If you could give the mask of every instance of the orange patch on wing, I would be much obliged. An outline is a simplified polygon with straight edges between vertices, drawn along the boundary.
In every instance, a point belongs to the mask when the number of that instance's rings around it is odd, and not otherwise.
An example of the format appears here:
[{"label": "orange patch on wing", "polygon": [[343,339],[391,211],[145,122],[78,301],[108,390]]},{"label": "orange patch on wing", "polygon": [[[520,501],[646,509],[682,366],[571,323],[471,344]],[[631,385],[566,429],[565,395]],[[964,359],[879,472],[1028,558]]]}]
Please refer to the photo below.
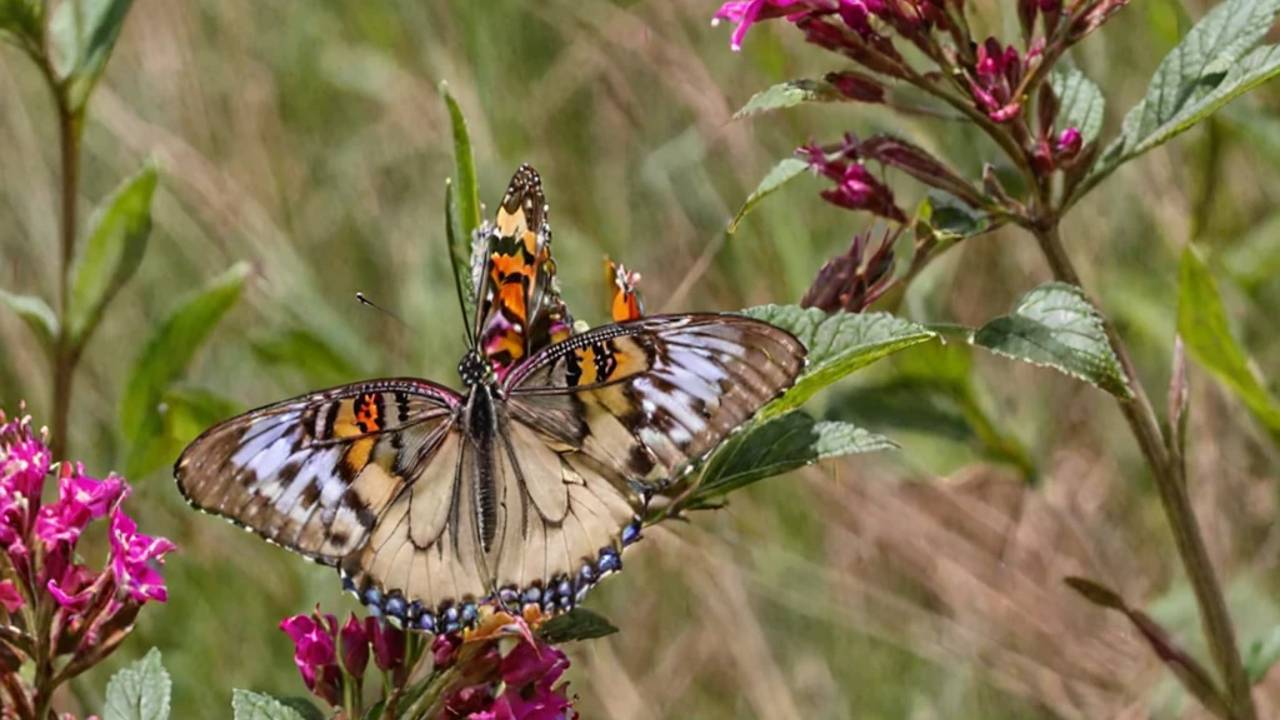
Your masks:
[{"label": "orange patch on wing", "polygon": [[367,437],[356,441],[351,445],[345,454],[343,460],[350,472],[353,477],[361,472],[368,464],[371,452],[376,440],[372,437]]},{"label": "orange patch on wing", "polygon": [[628,339],[623,338],[619,344],[624,346],[612,352],[615,363],[605,380],[612,381],[620,380],[645,371],[649,369],[649,363],[643,350]]}]

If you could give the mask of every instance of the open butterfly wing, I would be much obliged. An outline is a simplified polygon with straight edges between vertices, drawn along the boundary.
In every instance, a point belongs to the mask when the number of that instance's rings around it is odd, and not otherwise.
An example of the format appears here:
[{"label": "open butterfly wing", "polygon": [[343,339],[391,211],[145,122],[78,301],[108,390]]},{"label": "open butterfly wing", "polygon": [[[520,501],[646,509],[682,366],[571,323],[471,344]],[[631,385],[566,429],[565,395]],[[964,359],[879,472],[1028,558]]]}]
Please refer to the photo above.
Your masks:
[{"label": "open butterfly wing", "polygon": [[197,508],[225,517],[278,544],[325,564],[337,564],[345,555],[362,546],[381,515],[402,489],[430,465],[451,432],[461,397],[448,389],[420,379],[389,379],[344,386],[267,406],[221,423],[202,434],[183,452],[174,468],[180,491]]},{"label": "open butterfly wing", "polygon": [[655,316],[632,322],[601,327],[546,348],[512,371],[506,381],[511,417],[533,428],[555,446],[582,454],[611,477],[653,486],[666,483],[702,458],[761,407],[791,386],[805,363],[805,347],[785,330],[743,316],[715,314]]}]

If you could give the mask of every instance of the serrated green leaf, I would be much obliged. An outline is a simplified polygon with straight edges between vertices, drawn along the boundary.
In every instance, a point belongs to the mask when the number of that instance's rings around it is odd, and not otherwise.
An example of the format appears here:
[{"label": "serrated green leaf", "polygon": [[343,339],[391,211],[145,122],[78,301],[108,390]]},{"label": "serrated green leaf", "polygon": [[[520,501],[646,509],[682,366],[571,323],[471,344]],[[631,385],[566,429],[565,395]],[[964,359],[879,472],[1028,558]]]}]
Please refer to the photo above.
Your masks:
[{"label": "serrated green leaf", "polygon": [[1225,0],[1206,14],[1160,64],[1143,99],[1126,114],[1120,135],[1104,150],[1094,169],[1074,195],[1078,197],[1121,164],[1165,142],[1201,121],[1235,98],[1280,73],[1280,46],[1255,47],[1263,38],[1280,11],[1280,0]]},{"label": "serrated green leaf", "polygon": [[569,612],[549,620],[540,627],[539,634],[547,643],[556,644],[574,640],[585,640],[603,637],[616,633],[618,629],[607,619],[601,615],[583,607],[577,607]]},{"label": "serrated green leaf", "polygon": [[847,100],[835,87],[825,81],[812,79],[797,79],[774,85],[753,95],[746,104],[733,115],[733,119],[740,119],[760,113],[792,107],[809,102],[835,102]]},{"label": "serrated green leaf", "polygon": [[[162,431],[163,425],[159,405],[170,385],[179,378],[212,329],[238,299],[250,269],[247,263],[239,263],[217,277],[173,310],[152,335],[135,362],[120,405],[120,428],[130,447],[141,447],[145,435]],[[131,451],[130,462],[138,461]]]},{"label": "serrated green leaf", "polygon": [[42,299],[35,296],[19,295],[0,290],[0,303],[6,306],[22,319],[36,336],[46,351],[51,351],[58,334],[59,323],[56,314]]},{"label": "serrated green leaf", "polygon": [[50,22],[50,38],[55,71],[67,84],[67,96],[73,110],[78,111],[84,107],[93,88],[106,65],[134,0],[65,0],[57,5]]},{"label": "serrated green leaf", "polygon": [[1051,79],[1051,85],[1058,100],[1060,109],[1055,125],[1058,129],[1075,128],[1080,132],[1085,144],[1095,142],[1101,130],[1104,118],[1105,106],[1105,99],[1097,85],[1075,67],[1053,72]]},{"label": "serrated green leaf", "polygon": [[1041,366],[1050,367],[1090,383],[1120,397],[1130,397],[1131,393],[1105,332],[1103,319],[1078,287],[1064,283],[1054,282],[1037,287],[1022,297],[1012,313],[989,322],[974,333],[973,343],[1002,355]]},{"label": "serrated green leaf", "polygon": [[774,325],[790,332],[805,345],[808,351],[806,368],[791,389],[760,412],[756,417],[761,420],[776,416],[798,407],[820,390],[853,372],[899,350],[935,339],[937,334],[920,325],[883,313],[850,314],[844,313],[828,314],[816,308],[803,308],[792,305],[767,305],[745,309],[742,314]]},{"label": "serrated green leaf", "polygon": [[119,670],[108,682],[102,720],[168,720],[170,709],[171,679],[161,663],[161,655],[158,649],[152,648],[143,658]]},{"label": "serrated green leaf", "polygon": [[714,454],[703,472],[693,502],[694,507],[713,498],[754,483],[828,458],[852,454],[894,449],[898,446],[887,438],[846,422],[834,421],[816,421],[804,412],[793,412],[766,422],[756,424],[732,437]]},{"label": "serrated green leaf", "polygon": [[144,255],[151,229],[151,203],[157,181],[156,167],[148,161],[139,172],[121,184],[96,211],[90,222],[90,232],[74,264],[68,308],[68,330],[72,342],[78,344],[87,342],[111,300],[135,273]]},{"label": "serrated green leaf", "polygon": [[798,158],[786,158],[781,161],[770,170],[752,193],[748,197],[729,224],[726,231],[729,235],[735,233],[741,221],[760,201],[803,173],[809,167],[806,162]]},{"label": "serrated green leaf", "polygon": [[1251,643],[1244,659],[1245,669],[1251,684],[1259,683],[1280,658],[1280,626],[1272,630],[1266,636]]},{"label": "serrated green leaf", "polygon": [[1178,331],[1192,356],[1241,399],[1275,439],[1280,443],[1280,404],[1269,393],[1248,357],[1231,332],[1216,282],[1194,248],[1187,246],[1180,261],[1178,304]]},{"label": "serrated green leaf", "polygon": [[233,689],[232,698],[233,720],[308,720],[305,716],[297,710],[269,695],[242,689]]}]

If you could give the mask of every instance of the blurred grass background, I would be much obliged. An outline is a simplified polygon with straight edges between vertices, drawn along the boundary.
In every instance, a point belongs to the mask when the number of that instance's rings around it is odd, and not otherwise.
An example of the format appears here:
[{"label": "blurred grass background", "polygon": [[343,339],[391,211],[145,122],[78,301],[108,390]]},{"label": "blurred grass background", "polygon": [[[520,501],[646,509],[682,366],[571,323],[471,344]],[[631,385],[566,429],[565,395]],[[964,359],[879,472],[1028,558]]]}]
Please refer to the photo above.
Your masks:
[{"label": "blurred grass background", "polygon": [[[798,299],[821,262],[844,248],[863,221],[819,201],[816,181],[799,180],[763,203],[730,240],[721,234],[727,220],[769,167],[803,141],[893,130],[936,152],[973,177],[994,153],[965,127],[856,105],[810,107],[739,122],[729,117],[752,93],[773,83],[840,67],[781,26],[754,29],[740,55],[728,50],[728,29],[708,25],[717,3],[698,0],[289,3],[137,1],[88,119],[82,207],[90,208],[150,154],[162,169],[149,253],[88,348],[74,392],[71,450],[95,472],[122,468],[127,452],[115,427],[122,387],[146,337],[183,295],[241,259],[253,263],[249,290],[197,357],[185,385],[236,411],[339,382],[410,373],[452,382],[463,341],[442,239],[443,180],[452,170],[448,124],[435,86],[446,79],[470,120],[484,199],[492,207],[517,164],[532,162],[545,178],[564,293],[577,316],[599,323],[607,316],[601,263],[605,252],[641,272],[649,311],[720,310]],[[589,603],[621,627],[620,635],[572,648],[571,682],[584,717],[955,718],[1196,717],[1194,708],[1128,626],[1068,593],[1059,578],[1075,572],[1109,583],[1167,623],[1201,658],[1195,612],[1139,454],[1108,396],[1040,369],[927,348],[861,374],[814,410],[852,418],[903,443],[903,452],[838,462],[771,480],[735,496],[731,508],[651,531]],[[1063,232],[1087,282],[1130,340],[1151,389],[1164,387],[1173,332],[1177,254],[1191,238],[1209,247],[1240,336],[1263,370],[1277,368],[1280,288],[1280,127],[1277,89],[1265,87],[1202,128],[1124,168],[1070,216]],[[172,536],[183,550],[165,568],[172,600],[144,612],[139,629],[109,664],[77,680],[66,705],[96,711],[111,670],[158,645],[174,678],[174,718],[228,718],[231,687],[303,695],[279,619],[312,607],[350,608],[334,574],[186,508],[163,466],[137,477],[130,506],[145,531]],[[1230,592],[1243,645],[1267,636],[1280,620],[1275,448],[1236,400],[1193,371],[1192,494]],[[57,145],[48,96],[25,57],[0,48],[0,288],[54,297]],[[1011,229],[973,240],[944,256],[912,288],[899,310],[917,320],[982,323],[1049,275],[1029,237]],[[1130,7],[1079,48],[1073,60],[1106,91],[1111,132],[1160,59],[1205,6],[1150,0]],[[37,423],[48,417],[49,372],[41,352],[18,319],[0,313],[0,407],[26,399]],[[988,30],[1014,36],[1012,4],[985,1],[974,10]],[[923,368],[950,367],[961,394],[913,381]],[[352,300],[357,290],[402,316],[409,328]],[[1023,456],[1020,466],[992,448],[991,432]],[[907,207],[919,188],[902,185]]]}]

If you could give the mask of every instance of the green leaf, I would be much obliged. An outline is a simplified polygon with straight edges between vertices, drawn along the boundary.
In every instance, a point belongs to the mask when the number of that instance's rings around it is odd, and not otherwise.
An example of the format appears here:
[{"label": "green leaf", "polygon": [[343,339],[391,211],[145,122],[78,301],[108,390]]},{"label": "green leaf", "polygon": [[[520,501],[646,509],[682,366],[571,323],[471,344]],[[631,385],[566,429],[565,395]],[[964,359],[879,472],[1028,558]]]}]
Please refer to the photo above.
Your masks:
[{"label": "green leaf", "polygon": [[58,334],[59,323],[56,314],[43,300],[36,296],[18,295],[0,289],[0,301],[22,319],[37,337],[46,351],[51,351]]},{"label": "green leaf", "polygon": [[762,480],[832,457],[898,448],[896,444],[887,438],[846,422],[834,421],[816,421],[804,412],[793,412],[763,423],[756,424],[726,441],[706,465],[692,505],[703,505],[708,500]]},{"label": "green leaf", "polygon": [[1280,0],[1226,0],[1205,15],[1159,65],[1144,98],[1125,117],[1120,135],[1106,148],[1093,171],[1076,193],[1077,197],[1121,164],[1165,142],[1201,121],[1235,98],[1280,73],[1280,46],[1254,47],[1261,41],[1280,11]]},{"label": "green leaf", "polygon": [[547,643],[558,644],[573,640],[584,640],[600,638],[616,633],[618,629],[603,616],[583,607],[577,607],[569,612],[549,620],[540,627],[539,634]]},{"label": "green leaf", "polygon": [[477,315],[476,287],[472,277],[471,263],[473,246],[472,235],[465,233],[459,222],[459,213],[454,199],[452,182],[447,182],[444,209],[447,247],[462,319],[464,331],[469,336],[474,330],[472,326]]},{"label": "green leaf", "polygon": [[252,341],[250,346],[256,358],[265,365],[296,370],[313,386],[326,387],[348,382],[363,374],[362,369],[357,367],[321,336],[304,327],[270,333]]},{"label": "green leaf", "polygon": [[920,218],[926,222],[940,242],[954,242],[982,234],[992,229],[991,218],[986,213],[974,209],[959,199],[949,194],[936,190],[931,190],[920,208]]},{"label": "green leaf", "polygon": [[148,340],[133,367],[120,407],[120,430],[130,446],[141,446],[144,434],[160,432],[163,428],[159,405],[170,385],[183,375],[187,366],[212,329],[237,300],[250,270],[248,263],[239,263],[214,279],[172,311]]},{"label": "green leaf", "polygon": [[1262,680],[1270,669],[1280,658],[1280,627],[1276,627],[1265,637],[1254,641],[1250,646],[1244,659],[1245,668],[1251,684],[1256,684]]},{"label": "green leaf", "polygon": [[1059,114],[1055,126],[1060,130],[1073,127],[1080,131],[1085,145],[1095,141],[1100,133],[1104,119],[1105,101],[1100,89],[1080,71],[1074,68],[1054,71],[1051,77],[1051,84],[1060,106]]},{"label": "green leaf", "polygon": [[0,40],[8,39],[21,47],[33,49],[39,46],[40,38],[40,6],[32,0],[0,0]]},{"label": "green leaf", "polygon": [[140,477],[173,462],[183,448],[202,432],[218,422],[238,413],[242,408],[237,402],[211,391],[198,388],[172,387],[166,390],[157,406],[157,416],[143,423],[145,430],[130,448],[127,466],[128,474]]},{"label": "green leaf", "polygon": [[812,79],[797,79],[774,85],[753,95],[747,103],[732,116],[735,120],[761,113],[786,108],[809,102],[835,102],[847,100],[835,87],[825,81]]},{"label": "green leaf", "polygon": [[161,655],[158,649],[152,648],[143,658],[118,671],[110,680],[107,687],[103,716],[103,720],[165,720],[169,717],[171,684],[170,676],[161,664]]},{"label": "green leaf", "polygon": [[106,65],[134,0],[65,0],[58,4],[50,21],[50,36],[55,71],[67,84],[67,97],[73,110],[78,111],[84,107],[93,88]]},{"label": "green leaf", "polygon": [[1280,443],[1280,405],[1270,394],[1244,351],[1231,333],[1217,285],[1204,262],[1192,246],[1187,246],[1180,261],[1178,303],[1178,330],[1192,356],[1241,399],[1276,440]]},{"label": "green leaf", "polygon": [[456,197],[459,224],[464,237],[468,238],[482,224],[478,185],[473,154],[466,121],[461,109],[455,98],[450,94],[446,83],[441,83],[440,91],[445,101],[451,122],[455,159],[455,179],[457,184]]},{"label": "green leaf", "polygon": [[798,407],[818,391],[851,373],[902,349],[935,339],[937,334],[920,325],[883,313],[850,314],[844,313],[828,314],[816,308],[803,308],[793,305],[765,305],[742,310],[743,315],[767,322],[790,332],[808,349],[807,366],[793,387],[758,414],[758,421],[776,416]]},{"label": "green leaf", "polygon": [[232,697],[233,720],[307,720],[307,717],[292,707],[269,695],[242,689],[234,689]]},{"label": "green leaf", "polygon": [[135,273],[144,255],[151,229],[151,203],[157,181],[156,167],[148,161],[137,174],[127,180],[99,207],[90,223],[91,230],[73,266],[68,311],[68,330],[72,342],[78,344],[87,342],[111,300]]},{"label": "green leaf", "polygon": [[762,200],[779,189],[784,185],[800,175],[808,168],[808,164],[803,160],[793,157],[782,160],[769,171],[756,188],[748,197],[729,224],[726,231],[730,235],[736,232],[738,226],[743,218]]},{"label": "green leaf", "polygon": [[1130,397],[1131,393],[1105,332],[1103,319],[1077,286],[1055,282],[1037,287],[1022,297],[1012,313],[989,322],[974,333],[972,342],[995,353],[1041,366],[1054,368],[1064,373],[1091,383],[1119,397]]}]

